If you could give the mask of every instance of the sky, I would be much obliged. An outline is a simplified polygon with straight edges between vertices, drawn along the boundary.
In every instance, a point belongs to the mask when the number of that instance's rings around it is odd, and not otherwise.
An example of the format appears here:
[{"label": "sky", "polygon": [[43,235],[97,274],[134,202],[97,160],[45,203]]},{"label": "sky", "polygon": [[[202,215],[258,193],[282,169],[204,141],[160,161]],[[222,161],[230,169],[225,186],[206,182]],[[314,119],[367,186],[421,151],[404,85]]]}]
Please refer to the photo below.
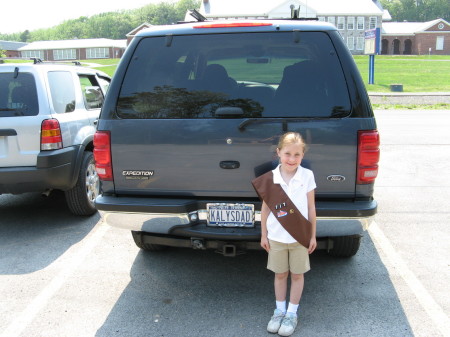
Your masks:
[{"label": "sky", "polygon": [[81,16],[90,16],[105,12],[127,9],[135,9],[149,4],[163,2],[174,2],[174,0],[74,0],[3,0],[0,12],[0,33],[5,34],[21,32],[28,30],[30,31],[42,28],[49,28],[59,24],[66,20],[79,18]]}]

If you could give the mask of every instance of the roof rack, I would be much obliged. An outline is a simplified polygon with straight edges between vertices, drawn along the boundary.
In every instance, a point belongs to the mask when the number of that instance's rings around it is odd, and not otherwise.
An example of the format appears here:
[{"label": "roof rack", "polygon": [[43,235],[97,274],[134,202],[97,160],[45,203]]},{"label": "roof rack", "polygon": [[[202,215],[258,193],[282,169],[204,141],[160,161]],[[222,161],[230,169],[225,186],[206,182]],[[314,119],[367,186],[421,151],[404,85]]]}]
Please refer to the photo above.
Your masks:
[{"label": "roof rack", "polygon": [[[299,17],[300,10],[300,6],[296,10],[293,4],[290,6],[291,12],[291,17],[289,18],[262,18],[257,20],[285,20],[312,21],[318,21],[318,17]],[[195,9],[190,9],[192,10],[188,10],[190,16],[191,16],[198,22],[211,21]],[[178,21],[177,24],[182,24],[191,23],[194,21]],[[243,18],[239,20],[251,20],[249,19],[245,19]]]},{"label": "roof rack", "polygon": [[297,10],[293,4],[290,5],[291,12],[291,16],[290,20],[309,20],[318,21],[318,19],[317,17],[313,18],[303,17],[299,17],[300,9],[300,4]]},{"label": "roof rack", "polygon": [[195,9],[191,9],[190,11],[189,9],[189,14],[199,22],[202,22],[207,21],[207,18],[200,13],[200,12]]},{"label": "roof rack", "polygon": [[40,58],[31,57],[33,58],[25,57],[0,57],[0,59],[1,61],[6,60],[32,60],[34,64],[40,63],[44,63],[43,62]]},{"label": "roof rack", "polygon": [[[209,20],[198,11],[195,9],[191,9],[189,10],[188,11],[190,16],[191,16],[198,22],[202,22],[207,21]],[[178,21],[177,24],[181,24],[190,23],[193,21]]]},{"label": "roof rack", "polygon": [[4,63],[1,61],[6,60],[24,60],[33,61],[33,64],[67,64],[72,63],[77,66],[81,66],[82,65],[80,61],[69,61],[71,60],[63,61],[45,61],[40,58],[34,57],[0,57],[0,63]]}]

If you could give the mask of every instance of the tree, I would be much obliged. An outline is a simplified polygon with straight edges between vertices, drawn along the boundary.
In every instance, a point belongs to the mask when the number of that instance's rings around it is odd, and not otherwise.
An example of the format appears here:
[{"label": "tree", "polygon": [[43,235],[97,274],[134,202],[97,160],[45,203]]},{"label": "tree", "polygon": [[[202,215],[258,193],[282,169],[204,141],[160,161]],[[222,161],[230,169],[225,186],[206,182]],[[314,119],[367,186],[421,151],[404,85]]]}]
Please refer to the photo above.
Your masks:
[{"label": "tree", "polygon": [[20,41],[23,42],[27,42],[30,38],[30,34],[29,30],[25,30],[24,32],[20,34]]},{"label": "tree", "polygon": [[124,39],[126,34],[143,23],[147,22],[153,25],[160,25],[171,24],[184,20],[187,10],[200,8],[200,0],[181,0],[175,3],[169,2],[164,2],[157,4],[150,4],[137,9],[102,13],[90,17],[82,16],[77,19],[67,20],[56,26],[45,29],[39,29],[31,32],[27,30],[20,34],[0,34],[0,39],[12,41],[21,41],[25,42],[55,40],[98,38]]},{"label": "tree", "polygon": [[394,21],[415,21],[424,22],[433,20],[439,18],[449,21],[450,19],[450,0],[381,0],[383,7],[389,11]]}]

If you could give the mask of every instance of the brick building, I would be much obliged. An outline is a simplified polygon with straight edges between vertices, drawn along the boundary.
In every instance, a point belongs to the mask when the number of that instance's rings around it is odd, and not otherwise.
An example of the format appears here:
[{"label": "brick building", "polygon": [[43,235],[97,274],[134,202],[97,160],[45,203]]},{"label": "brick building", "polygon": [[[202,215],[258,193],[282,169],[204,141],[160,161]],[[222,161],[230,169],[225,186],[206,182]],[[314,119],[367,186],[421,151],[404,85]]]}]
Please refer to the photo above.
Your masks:
[{"label": "brick building", "polygon": [[96,39],[79,39],[77,40],[40,41],[33,42],[23,47],[19,48],[22,57],[30,58],[35,57],[45,61],[76,60],[101,59],[116,58],[120,58],[124,53],[126,46],[126,40]]},{"label": "brick building", "polygon": [[381,53],[387,55],[450,55],[450,24],[446,21],[442,19],[439,19],[427,22],[384,22],[382,26],[382,44]]},{"label": "brick building", "polygon": [[2,52],[3,50],[6,57],[20,57],[20,55],[19,48],[23,47],[27,45],[27,43],[21,42],[4,41],[0,41],[0,49]]}]

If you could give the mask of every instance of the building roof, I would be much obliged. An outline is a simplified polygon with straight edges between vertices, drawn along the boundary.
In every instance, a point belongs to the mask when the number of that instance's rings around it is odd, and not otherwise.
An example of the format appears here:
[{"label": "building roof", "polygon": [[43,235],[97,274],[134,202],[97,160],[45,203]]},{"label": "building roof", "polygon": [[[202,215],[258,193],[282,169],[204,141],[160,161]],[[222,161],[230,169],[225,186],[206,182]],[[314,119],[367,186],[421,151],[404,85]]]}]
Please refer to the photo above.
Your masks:
[{"label": "building roof", "polygon": [[207,17],[237,17],[248,16],[276,18],[273,14],[278,14],[282,13],[283,16],[276,17],[290,17],[290,6],[294,5],[296,9],[300,6],[301,14],[308,14],[305,16],[328,15],[374,15],[381,16],[384,12],[371,0],[343,0],[339,1],[333,0],[280,0],[276,1],[272,0],[207,0],[201,3],[200,12]]},{"label": "building roof", "polygon": [[101,47],[106,48],[110,47],[121,48],[126,48],[126,40],[116,40],[106,39],[100,38],[102,39],[84,39],[68,40],[46,41],[38,41],[30,43],[23,47],[19,48],[20,51],[35,50],[44,50],[67,49],[92,48],[99,48]]},{"label": "building roof", "polygon": [[417,33],[423,32],[428,30],[435,25],[441,22],[450,27],[449,23],[442,19],[431,20],[433,21],[423,22],[387,22],[383,23],[382,28],[382,35],[413,35]]},{"label": "building roof", "polygon": [[27,45],[27,43],[21,42],[6,41],[0,40],[0,50],[5,50],[14,51],[19,49],[19,48]]}]

